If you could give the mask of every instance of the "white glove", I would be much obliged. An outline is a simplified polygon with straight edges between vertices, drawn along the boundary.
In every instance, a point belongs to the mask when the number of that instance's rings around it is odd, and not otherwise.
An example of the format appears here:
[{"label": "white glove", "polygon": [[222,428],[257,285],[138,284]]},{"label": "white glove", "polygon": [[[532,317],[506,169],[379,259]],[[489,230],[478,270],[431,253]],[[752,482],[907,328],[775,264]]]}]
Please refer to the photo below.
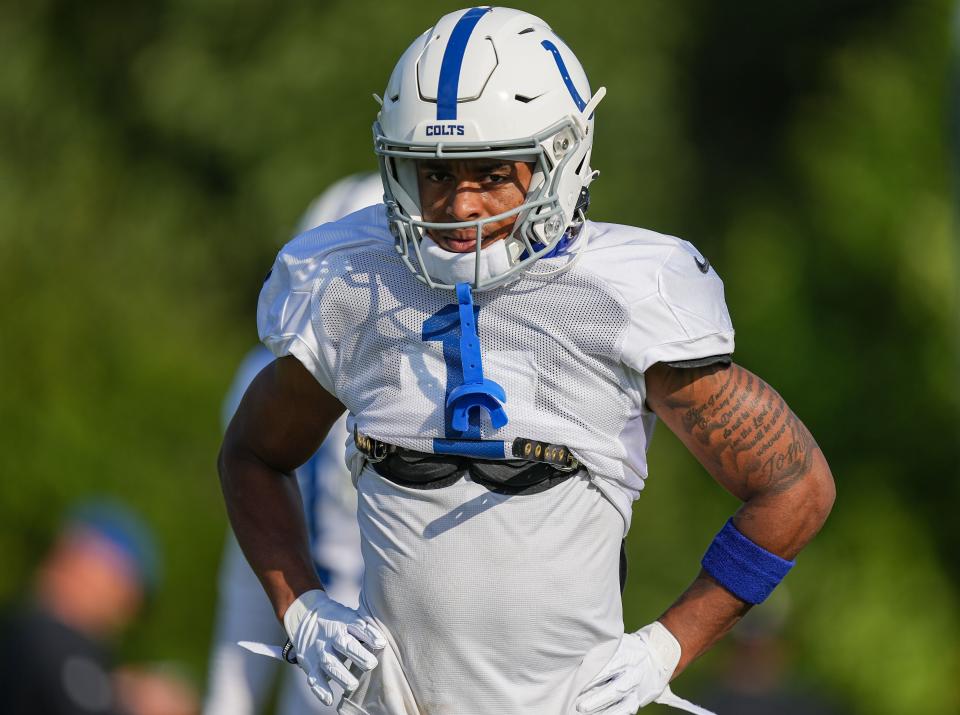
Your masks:
[{"label": "white glove", "polygon": [[614,655],[601,671],[583,690],[576,701],[577,712],[587,715],[634,715],[637,710],[658,699],[668,688],[669,681],[680,659],[681,646],[669,630],[659,622],[655,621],[637,632],[624,634]]},{"label": "white glove", "polygon": [[360,683],[343,661],[347,658],[365,672],[377,667],[378,660],[371,650],[380,651],[388,644],[382,632],[367,621],[356,611],[330,599],[324,591],[317,589],[305,592],[292,603],[284,615],[284,625],[297,657],[297,662],[307,675],[309,687],[319,700],[327,706],[333,705],[334,696],[328,682],[336,682],[348,692],[356,689]]}]

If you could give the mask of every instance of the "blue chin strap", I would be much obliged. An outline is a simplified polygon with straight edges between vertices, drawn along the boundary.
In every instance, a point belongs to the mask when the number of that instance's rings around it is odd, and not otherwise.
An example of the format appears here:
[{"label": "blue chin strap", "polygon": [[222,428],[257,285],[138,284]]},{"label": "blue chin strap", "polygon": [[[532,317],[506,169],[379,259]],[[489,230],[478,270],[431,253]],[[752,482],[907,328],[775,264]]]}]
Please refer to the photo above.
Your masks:
[{"label": "blue chin strap", "polygon": [[463,377],[463,384],[451,391],[445,403],[452,413],[451,426],[455,431],[466,432],[470,425],[470,414],[472,410],[483,410],[488,413],[492,426],[498,430],[509,422],[501,403],[506,402],[506,394],[502,386],[492,380],[484,378],[479,339],[476,328],[474,307],[470,283],[457,283],[456,288],[460,325],[460,349]]}]

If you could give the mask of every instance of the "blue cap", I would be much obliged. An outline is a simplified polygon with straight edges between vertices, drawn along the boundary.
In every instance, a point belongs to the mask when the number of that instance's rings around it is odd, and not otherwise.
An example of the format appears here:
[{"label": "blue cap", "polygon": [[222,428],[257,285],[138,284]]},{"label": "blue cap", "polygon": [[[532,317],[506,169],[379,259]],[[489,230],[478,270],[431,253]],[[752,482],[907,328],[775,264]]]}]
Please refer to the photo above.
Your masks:
[{"label": "blue cap", "polygon": [[67,521],[68,525],[91,530],[106,540],[126,557],[134,568],[139,580],[147,591],[154,591],[159,584],[160,578],[159,552],[151,529],[140,517],[127,507],[115,501],[104,499],[99,499],[82,503],[71,510]]}]

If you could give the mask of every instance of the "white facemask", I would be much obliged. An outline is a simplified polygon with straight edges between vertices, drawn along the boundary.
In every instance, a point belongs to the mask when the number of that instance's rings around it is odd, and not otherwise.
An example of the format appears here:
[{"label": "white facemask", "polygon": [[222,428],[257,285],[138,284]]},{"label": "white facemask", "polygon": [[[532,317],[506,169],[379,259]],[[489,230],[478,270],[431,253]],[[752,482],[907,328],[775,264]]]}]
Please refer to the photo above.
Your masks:
[{"label": "white facemask", "polygon": [[[425,234],[420,243],[420,249],[425,267],[431,278],[438,282],[450,284],[465,283],[473,283],[476,276],[477,253],[472,250],[466,253],[459,253],[448,251],[442,248]],[[506,240],[499,240],[483,248],[480,254],[480,280],[483,281],[507,273],[512,264],[510,253]]]}]

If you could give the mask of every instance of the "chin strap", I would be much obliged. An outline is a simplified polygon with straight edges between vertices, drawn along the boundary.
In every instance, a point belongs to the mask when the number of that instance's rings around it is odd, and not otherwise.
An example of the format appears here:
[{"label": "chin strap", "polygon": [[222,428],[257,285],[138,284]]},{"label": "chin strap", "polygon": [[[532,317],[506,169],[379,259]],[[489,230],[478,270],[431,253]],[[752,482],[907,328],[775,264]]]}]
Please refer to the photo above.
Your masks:
[{"label": "chin strap", "polygon": [[589,243],[589,237],[586,235],[582,235],[582,224],[568,245],[570,249],[561,254],[568,259],[557,267],[549,270],[543,271],[536,270],[537,263],[536,262],[529,268],[524,271],[525,274],[539,278],[549,277],[563,273],[571,269],[578,261],[582,253],[587,247]]},{"label": "chin strap", "polygon": [[460,324],[460,352],[463,375],[463,384],[452,391],[445,402],[452,411],[451,427],[460,432],[466,432],[470,427],[469,418],[471,410],[478,408],[487,411],[493,428],[500,429],[509,422],[501,403],[506,402],[506,395],[503,387],[494,381],[484,378],[479,339],[476,328],[474,307],[470,283],[458,283],[456,287]]},{"label": "chin strap", "polygon": [[653,702],[664,705],[696,715],[716,715],[711,711],[706,709],[677,696],[673,693],[668,685],[664,690]]}]

